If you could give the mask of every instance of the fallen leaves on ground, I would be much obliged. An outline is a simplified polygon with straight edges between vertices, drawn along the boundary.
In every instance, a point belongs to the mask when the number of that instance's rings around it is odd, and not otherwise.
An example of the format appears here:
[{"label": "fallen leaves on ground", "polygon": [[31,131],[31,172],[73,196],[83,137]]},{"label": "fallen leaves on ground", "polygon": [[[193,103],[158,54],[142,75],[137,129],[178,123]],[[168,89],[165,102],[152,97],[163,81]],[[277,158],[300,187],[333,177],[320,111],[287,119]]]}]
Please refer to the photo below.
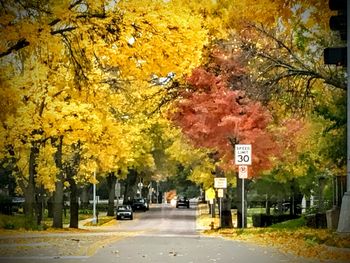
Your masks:
[{"label": "fallen leaves on ground", "polygon": [[296,230],[279,230],[256,228],[250,228],[245,230],[237,229],[204,230],[204,233],[210,235],[219,235],[230,239],[256,243],[257,244],[276,247],[285,252],[292,253],[299,256],[321,260],[334,260],[348,262],[350,261],[350,236],[342,236],[325,229],[317,229],[303,228]]},{"label": "fallen leaves on ground", "polygon": [[[17,237],[12,239],[8,239],[0,240],[0,256],[35,256],[39,255],[52,256],[84,256],[89,255],[96,250],[94,245],[99,242],[106,243],[106,236],[86,236],[66,237],[62,236],[56,237],[46,236],[44,235],[40,237],[30,237],[32,238],[24,237],[25,238]],[[120,238],[118,237],[112,237],[115,238]]]},{"label": "fallen leaves on ground", "polygon": [[112,225],[116,223],[115,217],[113,216],[102,216],[98,218],[98,223],[97,221],[95,225],[92,221],[91,221],[84,224],[84,226],[97,226],[108,225]]},{"label": "fallen leaves on ground", "polygon": [[71,228],[67,227],[63,228],[54,228],[50,227],[46,229],[41,231],[35,230],[27,230],[23,228],[11,230],[5,229],[0,229],[0,236],[9,236],[24,235],[28,234],[28,235],[32,234],[45,235],[55,233],[82,233],[91,232],[90,230],[78,228]]}]

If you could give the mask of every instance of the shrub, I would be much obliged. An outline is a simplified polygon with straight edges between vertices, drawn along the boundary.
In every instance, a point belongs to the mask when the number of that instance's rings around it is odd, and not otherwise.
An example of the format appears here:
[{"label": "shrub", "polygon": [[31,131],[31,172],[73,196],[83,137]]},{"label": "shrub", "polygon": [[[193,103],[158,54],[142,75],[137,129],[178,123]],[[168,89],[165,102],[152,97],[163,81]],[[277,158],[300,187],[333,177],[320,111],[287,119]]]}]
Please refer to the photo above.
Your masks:
[{"label": "shrub", "polygon": [[324,213],[314,213],[316,214],[312,214],[306,215],[306,225],[311,228],[327,228],[327,223],[326,214]]},{"label": "shrub", "polygon": [[2,195],[0,195],[0,213],[8,215],[12,214],[12,201],[10,197]]},{"label": "shrub", "polygon": [[6,222],[4,225],[4,229],[15,229],[16,227],[14,223],[12,222]]},{"label": "shrub", "polygon": [[290,214],[284,215],[286,214],[276,215],[258,214],[254,214],[252,217],[254,227],[265,227],[282,222],[293,219],[299,218],[301,216],[293,215],[288,215]]}]

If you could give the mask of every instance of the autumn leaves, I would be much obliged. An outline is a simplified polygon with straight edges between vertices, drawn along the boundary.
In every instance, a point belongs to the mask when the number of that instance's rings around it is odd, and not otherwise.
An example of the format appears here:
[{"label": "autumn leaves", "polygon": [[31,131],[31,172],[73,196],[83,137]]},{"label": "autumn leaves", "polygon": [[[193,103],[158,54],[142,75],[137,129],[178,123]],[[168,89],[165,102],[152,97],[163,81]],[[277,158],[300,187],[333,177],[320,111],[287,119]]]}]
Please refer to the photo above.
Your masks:
[{"label": "autumn leaves", "polygon": [[[30,183],[51,193],[56,190],[58,174],[64,175],[65,187],[71,187],[66,177],[69,169],[71,176],[79,185],[94,182],[92,174],[96,169],[101,176],[115,171],[119,177],[126,177],[129,167],[149,175],[156,174],[166,176],[176,172],[176,164],[180,162],[191,168],[192,179],[209,186],[213,164],[207,154],[214,149],[219,150],[223,167],[232,168],[232,143],[251,143],[254,149],[253,164],[255,173],[271,168],[275,161],[270,157],[279,155],[275,134],[282,119],[291,117],[284,114],[283,98],[287,96],[283,91],[301,85],[306,82],[294,82],[294,87],[287,81],[278,83],[279,93],[270,86],[258,85],[260,80],[269,83],[266,78],[280,73],[271,62],[280,63],[286,68],[290,68],[285,62],[266,55],[276,43],[270,37],[258,38],[258,32],[252,32],[252,26],[242,34],[243,20],[262,24],[275,29],[276,22],[284,21],[285,34],[289,34],[296,25],[287,23],[291,10],[284,1],[258,1],[252,6],[250,1],[237,3],[230,1],[147,1],[143,0],[127,1],[66,1],[6,1],[0,8],[0,65],[2,74],[0,78],[0,157],[13,167],[13,174],[25,193]],[[58,138],[62,139],[62,163],[73,165],[72,169],[57,165]],[[311,81],[315,88],[311,95],[317,98],[322,90],[323,83]],[[280,143],[290,143],[289,154],[293,152],[292,136],[287,140],[282,136],[278,139]],[[256,45],[244,45],[236,39],[243,35],[245,41],[256,42]],[[301,3],[295,13],[300,15],[309,7]],[[29,179],[29,167],[34,168],[33,178]],[[314,1],[316,11],[322,9],[318,1]],[[151,76],[157,76],[162,85],[154,85],[156,79]],[[257,49],[265,46],[264,53]]]}]

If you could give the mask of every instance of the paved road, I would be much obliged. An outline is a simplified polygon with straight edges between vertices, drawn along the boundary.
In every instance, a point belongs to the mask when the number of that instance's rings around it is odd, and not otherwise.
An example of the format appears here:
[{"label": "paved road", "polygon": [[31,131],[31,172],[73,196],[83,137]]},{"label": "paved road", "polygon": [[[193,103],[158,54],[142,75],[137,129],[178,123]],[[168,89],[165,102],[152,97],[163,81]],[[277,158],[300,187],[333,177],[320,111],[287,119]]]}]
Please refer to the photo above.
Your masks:
[{"label": "paved road", "polygon": [[[218,238],[205,237],[200,235],[195,228],[195,223],[196,211],[194,205],[191,209],[183,208],[178,209],[165,205],[158,205],[153,207],[147,212],[138,212],[135,220],[129,221],[122,221],[117,225],[104,228],[104,232],[87,234],[84,235],[96,240],[97,243],[104,244],[92,253],[77,253],[73,255],[56,255],[52,254],[53,248],[48,245],[45,253],[45,244],[41,254],[13,257],[4,257],[0,258],[0,262],[12,263],[17,262],[26,263],[30,262],[67,263],[79,262],[96,263],[100,262],[103,263],[115,262],[126,263],[134,263],[157,262],[161,263],[172,262],[180,263],[229,262],[246,263],[257,262],[261,263],[288,262],[313,262],[290,255],[283,254],[273,249],[261,247],[239,242],[235,242]],[[83,251],[81,246],[76,245],[78,250]],[[70,241],[75,239],[71,238],[65,240]]]},{"label": "paved road", "polygon": [[158,236],[171,235],[182,236],[193,235],[198,236],[196,229],[196,206],[192,204],[192,205],[189,209],[185,208],[179,208],[177,209],[171,206],[166,204],[160,205],[153,205],[151,209],[147,212],[136,212],[136,221],[124,221],[118,225],[117,230],[122,231],[143,231],[147,235],[154,235]]}]

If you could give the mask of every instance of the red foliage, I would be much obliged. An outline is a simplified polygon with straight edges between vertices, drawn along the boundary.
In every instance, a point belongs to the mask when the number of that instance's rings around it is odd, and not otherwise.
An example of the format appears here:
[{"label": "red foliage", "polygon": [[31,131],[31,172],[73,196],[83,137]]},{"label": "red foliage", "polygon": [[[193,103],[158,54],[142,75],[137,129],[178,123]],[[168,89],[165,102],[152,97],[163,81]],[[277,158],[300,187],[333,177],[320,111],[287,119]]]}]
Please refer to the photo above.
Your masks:
[{"label": "red foliage", "polygon": [[284,120],[281,124],[278,132],[276,132],[276,141],[281,149],[283,147],[283,154],[278,157],[281,162],[291,163],[297,161],[298,157],[298,145],[303,144],[302,140],[305,140],[304,136],[309,132],[308,127],[303,119],[297,119],[292,118]]},{"label": "red foliage", "polygon": [[[267,131],[267,127],[272,119],[268,111],[258,102],[252,101],[246,97],[244,92],[239,90],[232,90],[228,88],[227,79],[226,75],[215,75],[203,69],[196,69],[188,79],[188,82],[193,89],[185,91],[182,95],[182,99],[177,103],[177,110],[172,119],[181,127],[183,132],[193,141],[194,145],[211,148],[217,151],[222,159],[225,160],[225,169],[232,169],[234,164],[234,148],[233,144],[252,144],[252,166],[250,170],[250,175],[255,175],[261,171],[267,169],[271,166],[270,157],[276,153],[276,147],[271,134]],[[240,75],[244,72],[239,68],[236,75]]]}]

